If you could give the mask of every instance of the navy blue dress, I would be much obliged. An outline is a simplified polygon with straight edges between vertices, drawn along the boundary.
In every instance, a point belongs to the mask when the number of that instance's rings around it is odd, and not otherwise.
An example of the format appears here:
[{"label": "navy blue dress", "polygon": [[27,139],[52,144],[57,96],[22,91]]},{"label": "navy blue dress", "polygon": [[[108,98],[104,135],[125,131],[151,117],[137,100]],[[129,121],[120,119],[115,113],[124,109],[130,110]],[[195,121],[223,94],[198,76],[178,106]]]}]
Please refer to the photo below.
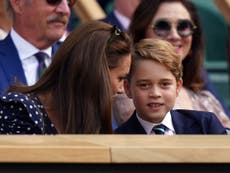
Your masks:
[{"label": "navy blue dress", "polygon": [[0,134],[57,134],[57,131],[53,124],[49,118],[42,104],[39,99],[35,95],[29,94],[23,94],[14,92],[10,92],[6,94],[5,94],[0,97]]}]

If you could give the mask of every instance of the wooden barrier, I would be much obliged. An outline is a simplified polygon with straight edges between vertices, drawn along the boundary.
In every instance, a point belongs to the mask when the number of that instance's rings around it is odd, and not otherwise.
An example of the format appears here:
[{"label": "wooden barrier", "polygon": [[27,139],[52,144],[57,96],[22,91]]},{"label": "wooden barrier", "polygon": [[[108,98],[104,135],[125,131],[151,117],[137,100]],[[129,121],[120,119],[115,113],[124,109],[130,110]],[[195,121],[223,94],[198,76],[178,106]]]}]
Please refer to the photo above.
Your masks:
[{"label": "wooden barrier", "polygon": [[53,135],[49,136],[47,135],[43,136],[29,135],[2,135],[0,138],[0,162],[11,162],[18,163],[25,162],[42,163],[40,162],[55,163],[63,162],[70,163],[148,163],[197,163],[230,163],[230,136],[216,135],[191,135],[161,136],[133,135]]},{"label": "wooden barrier", "polygon": [[[137,135],[53,135],[49,136],[31,135],[2,135],[0,138],[0,172],[24,169],[22,172],[34,170],[40,171],[49,170],[54,170],[58,172],[70,172],[76,169],[83,172],[95,172],[95,168],[101,171],[113,172],[114,169],[127,172],[148,172],[150,168],[165,172],[164,173],[172,171],[190,171],[194,169],[206,170],[211,173],[217,170],[217,173],[224,168],[230,170],[230,136],[216,135],[177,135],[173,136]],[[215,165],[219,165],[218,169],[217,168]]]},{"label": "wooden barrier", "polygon": [[80,136],[51,135],[51,136],[46,135],[44,136],[28,135],[24,136],[18,135],[12,135],[5,136],[0,136],[0,162],[19,163],[110,163],[110,151],[109,147],[108,147],[91,142],[89,142],[86,140],[81,140]]}]

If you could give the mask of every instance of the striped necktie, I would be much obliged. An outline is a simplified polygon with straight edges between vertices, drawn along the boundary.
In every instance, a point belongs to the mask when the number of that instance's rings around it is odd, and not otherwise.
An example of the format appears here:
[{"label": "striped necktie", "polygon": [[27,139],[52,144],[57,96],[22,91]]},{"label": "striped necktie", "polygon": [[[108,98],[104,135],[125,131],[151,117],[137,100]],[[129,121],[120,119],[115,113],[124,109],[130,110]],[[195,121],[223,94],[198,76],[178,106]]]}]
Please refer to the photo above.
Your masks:
[{"label": "striped necktie", "polygon": [[167,127],[165,125],[161,124],[154,126],[152,130],[155,134],[157,134],[164,135],[166,131]]},{"label": "striped necktie", "polygon": [[45,59],[50,57],[47,54],[43,52],[39,52],[35,54],[35,56],[38,62],[37,73],[37,79],[41,79],[40,78],[44,73],[47,68],[46,64],[45,63]]}]

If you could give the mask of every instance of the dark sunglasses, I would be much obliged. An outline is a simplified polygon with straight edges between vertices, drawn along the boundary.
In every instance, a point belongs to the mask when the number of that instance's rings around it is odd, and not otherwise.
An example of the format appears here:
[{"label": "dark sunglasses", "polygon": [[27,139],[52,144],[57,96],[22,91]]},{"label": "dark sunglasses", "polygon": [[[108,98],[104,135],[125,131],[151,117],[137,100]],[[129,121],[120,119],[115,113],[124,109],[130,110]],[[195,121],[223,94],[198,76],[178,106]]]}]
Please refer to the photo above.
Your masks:
[{"label": "dark sunglasses", "polygon": [[[172,25],[168,20],[164,19],[159,19],[161,20],[157,20],[152,26],[153,30],[155,34],[161,37],[167,37],[170,33]],[[194,30],[197,28],[193,23],[192,21],[184,19],[185,20],[180,20],[178,21],[176,26],[177,32],[181,37],[187,37],[193,34]]]},{"label": "dark sunglasses", "polygon": [[[56,6],[60,4],[62,0],[46,0],[46,1],[49,5]],[[76,0],[67,0],[69,8],[70,6],[71,8],[74,4]]]}]

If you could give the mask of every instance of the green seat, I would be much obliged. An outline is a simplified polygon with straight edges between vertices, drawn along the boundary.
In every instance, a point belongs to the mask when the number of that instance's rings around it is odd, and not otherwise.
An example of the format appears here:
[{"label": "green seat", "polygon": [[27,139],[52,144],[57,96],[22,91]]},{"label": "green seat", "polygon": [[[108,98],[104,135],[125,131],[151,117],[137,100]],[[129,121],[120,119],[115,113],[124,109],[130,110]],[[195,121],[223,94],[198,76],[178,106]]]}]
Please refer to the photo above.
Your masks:
[{"label": "green seat", "polygon": [[229,77],[228,73],[227,52],[226,46],[228,39],[229,34],[228,31],[228,27],[226,22],[224,18],[212,0],[191,0],[196,6],[198,10],[201,20],[201,24],[204,32],[205,44],[205,66],[207,70],[210,77],[211,81],[222,99],[223,99],[228,106],[230,106]]}]

